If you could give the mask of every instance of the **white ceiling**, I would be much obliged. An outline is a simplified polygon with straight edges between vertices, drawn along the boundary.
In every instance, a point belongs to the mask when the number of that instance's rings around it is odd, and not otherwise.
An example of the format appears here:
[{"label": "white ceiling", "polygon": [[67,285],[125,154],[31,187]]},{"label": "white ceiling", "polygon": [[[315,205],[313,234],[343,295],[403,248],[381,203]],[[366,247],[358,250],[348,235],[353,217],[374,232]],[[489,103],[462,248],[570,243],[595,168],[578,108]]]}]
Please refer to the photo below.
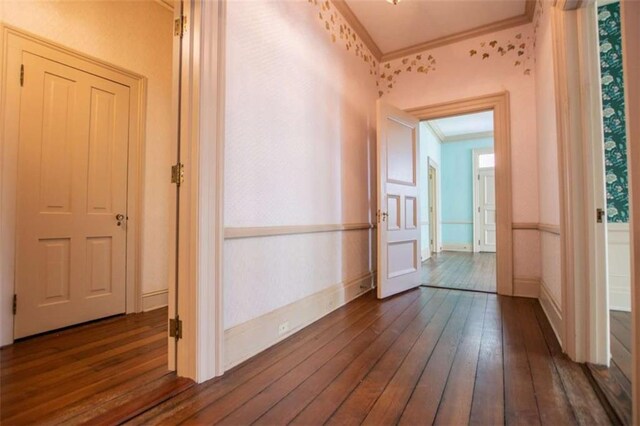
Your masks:
[{"label": "white ceiling", "polygon": [[525,11],[525,0],[401,0],[396,6],[384,0],[345,0],[358,19],[366,29],[383,54],[455,34],[509,18],[523,15]]},{"label": "white ceiling", "polygon": [[447,142],[468,139],[474,137],[486,137],[491,135],[493,131],[493,111],[458,116],[428,121],[428,123],[442,142]]}]

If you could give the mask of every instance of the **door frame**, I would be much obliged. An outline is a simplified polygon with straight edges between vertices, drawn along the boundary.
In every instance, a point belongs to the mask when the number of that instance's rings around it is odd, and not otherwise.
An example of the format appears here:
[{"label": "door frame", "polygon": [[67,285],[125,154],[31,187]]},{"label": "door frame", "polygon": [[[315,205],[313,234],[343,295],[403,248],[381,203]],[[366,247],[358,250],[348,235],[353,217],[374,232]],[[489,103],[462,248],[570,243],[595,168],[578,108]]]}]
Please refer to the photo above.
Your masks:
[{"label": "door frame", "polygon": [[[3,75],[0,98],[2,114],[0,124],[4,142],[0,154],[2,169],[0,180],[2,218],[0,224],[0,279],[2,283],[0,289],[0,302],[5,308],[9,305],[15,291],[15,258],[17,198],[17,178],[19,127],[19,107],[21,92],[19,77],[22,52],[27,49],[51,60],[65,64],[73,63],[73,67],[129,87],[130,99],[129,153],[127,190],[126,285],[126,313],[139,312],[142,308],[141,277],[140,263],[142,256],[141,234],[143,213],[144,153],[146,110],[146,93],[147,81],[145,77],[22,30],[8,25],[0,24]],[[14,317],[10,309],[3,309],[0,333],[0,346],[13,343]]]},{"label": "door frame", "polygon": [[512,209],[511,138],[509,92],[505,91],[488,95],[407,109],[406,111],[422,120],[429,120],[486,111],[493,111],[494,121],[494,150],[496,158],[496,176],[497,242],[496,246],[497,278],[497,293],[503,295],[513,295],[513,233],[512,226],[513,218]]},{"label": "door frame", "polygon": [[622,37],[623,53],[623,67],[625,75],[625,95],[627,127],[627,146],[629,162],[630,200],[631,269],[632,323],[632,394],[633,420],[634,424],[640,424],[640,275],[640,129],[640,3],[634,1],[622,0],[621,5]]},{"label": "door frame", "polygon": [[[224,224],[224,153],[226,0],[183,0],[182,13],[187,23],[184,35],[180,41],[182,53],[180,59],[181,74],[179,112],[180,161],[184,166],[184,180],[180,188],[178,227],[179,226],[177,286],[179,290],[174,313],[179,313],[182,323],[182,338],[176,341],[177,374],[200,383],[223,374],[224,368],[223,274]],[[170,291],[170,300],[177,296]]]},{"label": "door frame", "polygon": [[433,225],[430,217],[429,224],[430,228],[429,233],[429,238],[433,240],[433,245],[434,249],[432,252],[430,243],[430,250],[431,254],[440,252],[440,246],[439,242],[440,234],[438,227],[439,219],[439,210],[440,188],[439,184],[440,174],[439,165],[432,157],[428,157],[428,163],[427,167],[428,173],[432,167],[434,171],[434,184],[435,189],[433,197],[434,206],[431,206],[431,183],[428,177],[428,202],[429,208],[433,207]]},{"label": "door frame", "polygon": [[[485,148],[472,149],[472,172],[473,204],[473,252],[476,253],[481,251],[477,242],[479,238],[478,232],[479,224],[478,218],[479,198],[479,180],[475,178],[477,177],[480,171],[479,164],[479,155],[494,153],[494,149],[489,147]],[[497,206],[496,211],[497,213]]]}]

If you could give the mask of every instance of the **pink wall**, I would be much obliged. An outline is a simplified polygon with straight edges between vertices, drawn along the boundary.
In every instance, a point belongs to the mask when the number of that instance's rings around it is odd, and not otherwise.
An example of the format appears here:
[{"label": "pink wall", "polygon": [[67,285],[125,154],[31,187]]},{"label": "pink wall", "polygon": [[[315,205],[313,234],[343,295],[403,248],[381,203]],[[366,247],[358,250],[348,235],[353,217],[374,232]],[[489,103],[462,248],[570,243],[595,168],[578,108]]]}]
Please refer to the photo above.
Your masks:
[{"label": "pink wall", "polygon": [[[381,64],[380,77],[378,84],[384,100],[402,108],[416,107],[507,91],[510,95],[511,110],[513,218],[514,222],[539,222],[538,159],[536,132],[535,65],[533,24],[522,26],[467,40]],[[539,234],[535,231],[515,231],[514,236],[514,276],[525,278],[536,278],[540,276]]]},{"label": "pink wall", "polygon": [[[369,223],[373,204],[371,183],[375,133],[376,67],[369,53],[328,2],[229,2],[227,14],[227,60],[225,164],[225,227],[256,227],[353,223]],[[333,286],[354,279],[372,270],[370,230],[228,240],[225,244],[224,292],[225,296],[225,328],[230,328]]]},{"label": "pink wall", "polygon": [[[534,21],[536,37],[536,62],[535,66],[536,88],[537,131],[539,200],[540,206],[540,222],[546,224],[559,225],[560,210],[559,201],[559,188],[557,135],[553,54],[551,16],[553,12],[552,6],[547,2],[538,2]],[[547,233],[541,233],[541,274],[542,282],[559,307],[561,305],[560,256],[560,239],[558,235]]]}]

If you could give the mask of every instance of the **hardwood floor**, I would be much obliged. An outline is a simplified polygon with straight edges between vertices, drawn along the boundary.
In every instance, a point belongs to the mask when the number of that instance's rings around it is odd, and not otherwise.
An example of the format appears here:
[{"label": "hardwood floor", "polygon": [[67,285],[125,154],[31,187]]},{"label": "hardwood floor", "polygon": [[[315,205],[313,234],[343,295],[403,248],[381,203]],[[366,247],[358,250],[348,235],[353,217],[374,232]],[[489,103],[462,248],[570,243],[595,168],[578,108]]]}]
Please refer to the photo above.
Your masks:
[{"label": "hardwood floor", "polygon": [[537,300],[445,289],[419,288],[379,302],[372,292],[339,309],[214,380],[197,385],[166,372],[166,312],[160,311],[111,319],[23,341],[2,350],[2,386],[0,405],[2,424],[164,424],[336,424],[446,424],[450,425],[537,424],[609,424],[608,418],[581,367],[565,357]]},{"label": "hardwood floor", "polygon": [[102,424],[113,424],[129,419],[192,385],[191,381],[179,378],[167,370],[167,309],[160,309],[146,313],[116,317],[23,340],[0,350],[0,421],[3,425],[24,424],[77,424],[81,423]]},{"label": "hardwood floor", "polygon": [[456,288],[468,290],[491,292],[496,293],[496,257],[495,253],[483,253],[449,252],[444,251],[439,253],[434,253],[431,258],[423,262],[421,278],[423,284],[436,287]]},{"label": "hardwood floor", "polygon": [[588,365],[596,381],[600,386],[604,394],[619,418],[626,424],[631,424],[632,420],[631,385],[632,369],[631,344],[631,313],[611,310],[610,315],[610,336],[611,362],[608,368],[604,366]]},{"label": "hardwood floor", "polygon": [[223,377],[189,388],[128,422],[134,425],[161,424],[333,424],[338,425],[363,424],[543,424],[556,425],[579,424],[609,424],[609,420],[582,368],[565,357],[537,300],[503,297],[490,294],[431,288],[419,288],[380,302],[370,293],[336,311],[228,372]]}]

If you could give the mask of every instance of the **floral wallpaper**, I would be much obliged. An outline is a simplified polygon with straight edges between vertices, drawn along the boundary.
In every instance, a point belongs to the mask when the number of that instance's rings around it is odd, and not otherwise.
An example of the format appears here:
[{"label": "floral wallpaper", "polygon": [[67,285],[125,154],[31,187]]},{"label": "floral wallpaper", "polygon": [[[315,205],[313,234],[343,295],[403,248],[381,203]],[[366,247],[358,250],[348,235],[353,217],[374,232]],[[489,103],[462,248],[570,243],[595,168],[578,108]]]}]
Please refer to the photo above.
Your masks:
[{"label": "floral wallpaper", "polygon": [[600,45],[600,60],[602,93],[606,183],[607,197],[607,214],[609,222],[626,223],[629,217],[628,182],[625,121],[624,84],[622,62],[622,48],[619,3],[613,3],[598,8],[598,21]]}]

